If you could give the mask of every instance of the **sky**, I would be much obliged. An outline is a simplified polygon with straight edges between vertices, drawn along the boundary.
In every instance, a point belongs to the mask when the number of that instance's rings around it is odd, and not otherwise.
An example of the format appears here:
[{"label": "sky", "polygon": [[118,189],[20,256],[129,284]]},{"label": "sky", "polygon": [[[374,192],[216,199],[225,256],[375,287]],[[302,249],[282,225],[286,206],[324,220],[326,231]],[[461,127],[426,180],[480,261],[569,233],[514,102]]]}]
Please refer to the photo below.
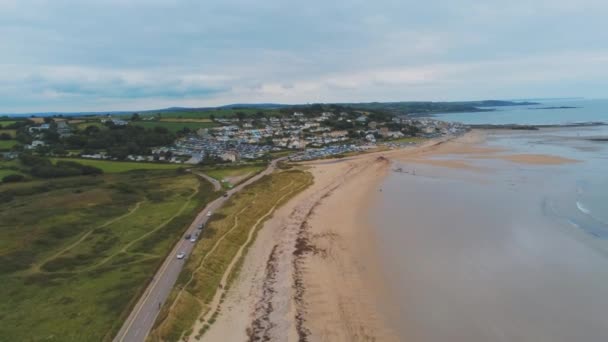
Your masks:
[{"label": "sky", "polygon": [[0,0],[0,113],[133,110],[156,109],[174,106],[191,107],[215,106],[236,103],[303,103],[430,100],[434,101],[558,97],[606,98],[608,78],[608,0],[474,0],[376,1],[204,0]]}]

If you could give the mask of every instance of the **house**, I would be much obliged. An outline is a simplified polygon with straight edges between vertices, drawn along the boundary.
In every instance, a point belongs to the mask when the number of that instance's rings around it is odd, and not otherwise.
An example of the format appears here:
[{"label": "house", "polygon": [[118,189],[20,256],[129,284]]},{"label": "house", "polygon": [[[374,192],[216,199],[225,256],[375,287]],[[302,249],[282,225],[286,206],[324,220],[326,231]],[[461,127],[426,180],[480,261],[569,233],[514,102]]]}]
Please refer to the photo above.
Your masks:
[{"label": "house", "polygon": [[234,151],[227,151],[225,152],[219,156],[221,159],[225,161],[236,162],[239,158],[238,152]]},{"label": "house", "polygon": [[363,123],[367,122],[367,117],[363,115],[360,116],[355,119],[356,122]]},{"label": "house", "polygon": [[304,125],[304,129],[312,128],[317,127],[318,127],[321,125],[317,122],[306,122]]},{"label": "house", "polygon": [[60,134],[61,137],[65,137],[71,135],[71,129],[69,125],[68,125],[66,121],[60,121],[58,122],[57,123],[57,133]]},{"label": "house", "polygon": [[30,133],[34,133],[32,132],[37,131],[39,132],[43,130],[48,130],[50,128],[50,124],[46,124],[46,123],[38,126],[30,127],[28,129]]},{"label": "house", "polygon": [[297,140],[293,140],[289,143],[288,148],[297,149],[305,148],[307,144],[308,143],[304,140],[296,139]]},{"label": "house", "polygon": [[34,149],[41,146],[45,146],[46,145],[44,141],[39,140],[35,140],[30,144],[25,146],[27,150],[28,149]]},{"label": "house", "polygon": [[209,138],[211,136],[209,132],[209,129],[205,128],[199,128],[196,132],[196,134],[200,137],[205,138]]}]

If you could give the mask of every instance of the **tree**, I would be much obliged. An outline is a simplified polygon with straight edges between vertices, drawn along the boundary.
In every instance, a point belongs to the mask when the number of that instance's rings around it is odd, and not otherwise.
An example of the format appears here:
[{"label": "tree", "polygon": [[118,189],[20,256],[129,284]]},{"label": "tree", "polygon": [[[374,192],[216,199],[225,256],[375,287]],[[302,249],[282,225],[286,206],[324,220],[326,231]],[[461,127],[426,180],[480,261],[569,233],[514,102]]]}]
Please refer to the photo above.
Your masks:
[{"label": "tree", "polygon": [[88,135],[92,135],[99,132],[100,130],[100,128],[98,126],[94,125],[90,125],[85,128],[85,134]]},{"label": "tree", "polygon": [[10,134],[6,133],[1,133],[0,136],[0,140],[11,140],[12,138],[12,136]]},{"label": "tree", "polygon": [[211,114],[210,116],[209,114],[209,118],[211,121],[215,121],[216,117],[215,119],[215,115]]},{"label": "tree", "polygon": [[244,112],[240,111],[235,113],[237,114],[236,115],[239,121],[242,121],[246,116],[246,114]]},{"label": "tree", "polygon": [[259,111],[255,113],[255,118],[257,119],[261,119],[265,118],[265,113],[264,113],[260,111]]},{"label": "tree", "polygon": [[131,117],[131,121],[137,121],[141,120],[141,118],[139,114],[140,113],[133,113]]}]

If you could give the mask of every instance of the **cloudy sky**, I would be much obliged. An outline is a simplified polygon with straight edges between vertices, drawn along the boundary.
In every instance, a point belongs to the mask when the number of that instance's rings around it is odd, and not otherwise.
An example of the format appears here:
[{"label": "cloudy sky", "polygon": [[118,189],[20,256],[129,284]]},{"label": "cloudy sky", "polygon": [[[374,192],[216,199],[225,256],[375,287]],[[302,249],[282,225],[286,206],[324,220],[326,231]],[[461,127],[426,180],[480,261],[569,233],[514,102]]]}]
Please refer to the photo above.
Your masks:
[{"label": "cloudy sky", "polygon": [[420,100],[508,99],[513,98],[580,96],[594,98],[608,96],[608,0],[428,0],[424,1],[394,0],[359,1],[217,0],[0,0],[0,113],[153,109],[174,106],[206,106],[236,103],[268,102],[289,103]]}]

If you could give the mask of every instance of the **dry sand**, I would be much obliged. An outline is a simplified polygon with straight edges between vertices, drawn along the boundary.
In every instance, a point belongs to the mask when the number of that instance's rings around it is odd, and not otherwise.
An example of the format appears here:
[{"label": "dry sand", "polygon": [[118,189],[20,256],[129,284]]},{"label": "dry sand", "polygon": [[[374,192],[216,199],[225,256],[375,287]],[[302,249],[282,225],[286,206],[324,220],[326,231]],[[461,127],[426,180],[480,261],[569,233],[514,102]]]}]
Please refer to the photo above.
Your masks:
[{"label": "dry sand", "polygon": [[314,184],[276,211],[271,219],[265,223],[249,251],[237,280],[229,291],[217,320],[203,336],[201,340],[214,341],[395,341],[400,339],[387,324],[387,320],[380,313],[390,311],[390,298],[384,297],[387,292],[382,281],[384,273],[376,256],[373,230],[367,219],[367,208],[377,193],[384,177],[390,170],[390,160],[432,164],[446,167],[475,168],[462,159],[434,160],[429,158],[439,155],[462,155],[502,159],[524,163],[555,163],[556,159],[549,156],[522,156],[502,155],[504,151],[479,146],[485,137],[481,133],[475,131],[456,139],[431,141],[416,147],[359,155],[343,159],[315,161],[301,164],[314,175]]}]

